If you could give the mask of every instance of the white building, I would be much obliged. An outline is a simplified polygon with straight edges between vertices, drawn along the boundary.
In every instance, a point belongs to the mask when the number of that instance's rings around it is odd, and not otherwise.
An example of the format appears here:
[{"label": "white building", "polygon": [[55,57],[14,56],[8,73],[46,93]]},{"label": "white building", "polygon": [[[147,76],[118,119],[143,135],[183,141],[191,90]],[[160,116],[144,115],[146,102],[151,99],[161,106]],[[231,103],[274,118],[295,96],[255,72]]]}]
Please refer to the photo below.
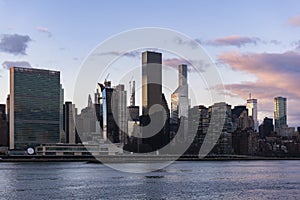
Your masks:
[{"label": "white building", "polygon": [[254,131],[258,132],[259,131],[258,128],[259,123],[258,125],[257,114],[257,99],[252,99],[251,97],[251,93],[248,100],[247,98],[247,103],[246,107],[248,110],[248,114],[251,118],[252,116],[253,122],[253,127]]}]

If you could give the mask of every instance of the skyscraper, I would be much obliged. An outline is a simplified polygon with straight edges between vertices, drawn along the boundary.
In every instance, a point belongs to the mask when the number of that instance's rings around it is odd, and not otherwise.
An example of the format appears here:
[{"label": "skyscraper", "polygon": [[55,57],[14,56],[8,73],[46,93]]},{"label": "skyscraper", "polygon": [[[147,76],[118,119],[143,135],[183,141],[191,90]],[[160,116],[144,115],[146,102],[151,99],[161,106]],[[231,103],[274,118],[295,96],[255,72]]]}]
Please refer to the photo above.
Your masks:
[{"label": "skyscraper", "polygon": [[142,53],[142,113],[143,115],[147,115],[149,114],[149,110],[154,104],[162,105],[162,54],[160,53],[147,51]]},{"label": "skyscraper", "polygon": [[125,91],[124,86],[125,85],[120,84],[115,87],[113,99],[114,105],[113,104],[114,110],[114,117],[116,122],[117,120],[118,131],[119,136],[119,140],[121,143],[126,144],[127,142],[127,135],[128,129],[127,131],[128,126],[127,119],[127,91]]},{"label": "skyscraper", "polygon": [[115,143],[119,143],[119,131],[118,127],[114,118],[113,97],[113,95],[114,89],[107,86],[102,90],[102,106],[103,114],[102,112],[103,128],[102,126],[103,133],[103,137],[105,141],[109,140],[110,142]]},{"label": "skyscraper", "polygon": [[64,98],[64,90],[62,86],[62,84],[60,84],[60,141],[61,143],[65,143],[66,141],[64,127],[64,122],[63,124],[64,120],[63,112]]},{"label": "skyscraper", "polygon": [[76,127],[75,120],[77,113],[77,109],[76,109],[74,104],[71,103],[73,102],[65,102],[65,104],[63,106],[63,113],[64,121],[63,119],[64,124],[63,128],[65,133],[65,143],[75,144],[79,141],[76,141],[76,137],[78,137],[76,133]]},{"label": "skyscraper", "polygon": [[262,124],[261,123],[259,133],[261,138],[263,138],[267,137],[271,135],[274,129],[273,120],[272,118],[265,117]]},{"label": "skyscraper", "polygon": [[[202,105],[197,105],[199,106],[194,106],[193,108],[189,109],[189,118],[188,122],[189,130],[188,128],[189,133],[189,137],[195,137],[192,140],[193,142],[186,153],[189,154],[199,154],[199,152],[201,145],[202,145],[207,133],[209,125],[208,108]],[[194,135],[196,131],[196,135],[194,136]]]},{"label": "skyscraper", "polygon": [[233,131],[240,130],[242,130],[254,127],[253,123],[253,119],[252,116],[249,116],[248,111],[249,110],[245,107],[247,106],[235,106],[232,110],[232,115]]},{"label": "skyscraper", "polygon": [[188,94],[187,73],[187,65],[182,64],[178,66],[178,87],[175,91],[171,96],[171,126],[172,132],[171,136],[173,137],[174,133],[175,135],[178,129],[179,123],[179,122],[183,122],[181,130],[183,131],[183,140],[184,142],[187,138],[188,132],[188,111],[189,107],[188,98]]},{"label": "skyscraper", "polygon": [[43,143],[58,143],[60,140],[60,72],[38,69],[26,68],[10,67],[10,106],[9,111],[10,123],[9,128],[10,140],[9,149],[25,150],[29,147],[34,147]]},{"label": "skyscraper", "polygon": [[257,111],[257,99],[252,99],[251,97],[251,93],[249,96],[249,99],[247,99],[247,103],[246,107],[248,110],[248,114],[251,118],[252,116],[253,122],[253,127],[254,131],[258,132],[258,128]]},{"label": "skyscraper", "polygon": [[143,143],[149,145],[153,151],[159,149],[165,145],[167,140],[166,137],[169,137],[169,133],[165,132],[169,129],[165,126],[167,121],[169,118],[169,111],[164,108],[167,106],[163,99],[162,88],[162,54],[160,53],[147,51],[142,53],[142,112],[141,123],[142,129]]},{"label": "skyscraper", "polygon": [[[208,108],[209,122],[209,123],[212,128],[212,134],[213,134],[208,141],[210,143],[215,140],[218,139],[217,143],[216,143],[212,152],[215,153],[220,154],[231,154],[232,152],[232,131],[233,133],[232,126],[232,118],[231,105],[229,105],[224,102],[218,102],[220,103],[215,103],[211,106]],[[224,124],[220,123],[224,118]],[[222,131],[220,135],[220,130]]]},{"label": "skyscraper", "polygon": [[283,97],[275,97],[274,100],[274,113],[275,125],[275,129],[278,128],[286,127],[287,125],[287,99]]},{"label": "skyscraper", "polygon": [[7,123],[5,111],[5,104],[0,104],[0,147],[5,146],[3,147],[7,147],[8,145],[8,140],[7,127]]},{"label": "skyscraper", "polygon": [[[128,137],[132,139],[129,141],[133,143],[135,142],[139,144],[141,143],[142,139],[139,138],[139,127],[140,123],[139,122],[140,118],[139,113],[139,106],[136,106],[135,103],[135,81],[129,82],[130,90],[131,94],[130,95],[130,106],[127,107],[127,111],[128,129]],[[137,141],[133,141],[133,138],[137,139],[135,140]]]},{"label": "skyscraper", "polygon": [[135,103],[135,82],[134,80],[131,88],[131,80],[130,82],[130,89],[131,93],[130,100],[130,106],[127,107],[128,111],[128,121],[133,121],[137,122],[139,119],[139,106],[136,106]]}]

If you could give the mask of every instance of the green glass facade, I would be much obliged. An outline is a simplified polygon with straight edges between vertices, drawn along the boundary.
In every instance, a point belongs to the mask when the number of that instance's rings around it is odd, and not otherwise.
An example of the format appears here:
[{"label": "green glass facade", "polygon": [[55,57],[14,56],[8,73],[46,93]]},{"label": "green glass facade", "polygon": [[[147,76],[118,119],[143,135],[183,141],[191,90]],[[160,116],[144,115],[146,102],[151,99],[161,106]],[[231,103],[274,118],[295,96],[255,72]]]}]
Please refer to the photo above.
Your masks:
[{"label": "green glass facade", "polygon": [[30,147],[34,147],[43,143],[58,143],[60,140],[60,72],[54,71],[35,69],[20,68],[12,67],[10,70],[10,113],[10,149],[24,150]]}]

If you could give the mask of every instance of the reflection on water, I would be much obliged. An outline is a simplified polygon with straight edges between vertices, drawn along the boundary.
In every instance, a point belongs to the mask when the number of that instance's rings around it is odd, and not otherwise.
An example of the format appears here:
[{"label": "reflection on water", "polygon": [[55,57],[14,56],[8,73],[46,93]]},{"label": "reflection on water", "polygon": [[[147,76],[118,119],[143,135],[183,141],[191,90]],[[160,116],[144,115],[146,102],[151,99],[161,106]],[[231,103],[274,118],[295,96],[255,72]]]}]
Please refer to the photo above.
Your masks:
[{"label": "reflection on water", "polygon": [[147,178],[164,178],[164,176],[144,176]]},{"label": "reflection on water", "polygon": [[[176,162],[166,168],[149,173],[144,174],[128,173],[119,172],[100,164],[87,164],[83,162],[73,163],[0,163],[0,199],[188,199],[217,199],[221,198],[226,199],[297,199],[300,195],[300,161],[231,161],[223,162]],[[129,164],[115,164],[119,167],[129,168],[132,166],[144,165],[140,163],[131,163]]]}]

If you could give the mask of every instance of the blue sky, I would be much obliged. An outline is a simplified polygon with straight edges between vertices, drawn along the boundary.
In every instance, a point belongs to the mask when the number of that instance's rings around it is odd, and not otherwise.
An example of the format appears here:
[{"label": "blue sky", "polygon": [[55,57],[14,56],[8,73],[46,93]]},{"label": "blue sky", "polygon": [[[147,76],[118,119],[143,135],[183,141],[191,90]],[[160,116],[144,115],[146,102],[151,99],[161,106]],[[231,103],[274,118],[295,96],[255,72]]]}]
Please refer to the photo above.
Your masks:
[{"label": "blue sky", "polygon": [[[62,75],[62,82],[65,89],[65,100],[73,100],[73,86],[83,61],[96,46],[111,36],[130,29],[146,27],[157,27],[173,29],[199,41],[208,54],[218,63],[218,67],[228,93],[228,103],[233,105],[244,104],[249,92],[253,93],[253,97],[258,98],[259,102],[259,113],[260,119],[264,116],[273,117],[273,96],[287,96],[289,112],[288,121],[292,126],[300,125],[300,106],[298,102],[300,94],[294,86],[300,83],[296,77],[300,75],[299,68],[300,26],[300,1],[271,0],[261,1],[256,0],[252,1],[214,1],[121,1],[45,0],[41,1],[35,0],[0,0],[0,61],[1,67],[0,76],[0,103],[4,103],[7,95],[9,86],[8,71],[3,63],[18,62],[28,62],[33,67],[60,70]],[[192,104],[209,104],[204,100]],[[171,79],[177,82],[176,75]],[[190,82],[194,81],[191,74]],[[134,66],[139,61],[133,61]],[[27,41],[25,36],[30,37]],[[12,41],[14,45],[8,44]],[[17,49],[13,49],[18,44]]]}]

